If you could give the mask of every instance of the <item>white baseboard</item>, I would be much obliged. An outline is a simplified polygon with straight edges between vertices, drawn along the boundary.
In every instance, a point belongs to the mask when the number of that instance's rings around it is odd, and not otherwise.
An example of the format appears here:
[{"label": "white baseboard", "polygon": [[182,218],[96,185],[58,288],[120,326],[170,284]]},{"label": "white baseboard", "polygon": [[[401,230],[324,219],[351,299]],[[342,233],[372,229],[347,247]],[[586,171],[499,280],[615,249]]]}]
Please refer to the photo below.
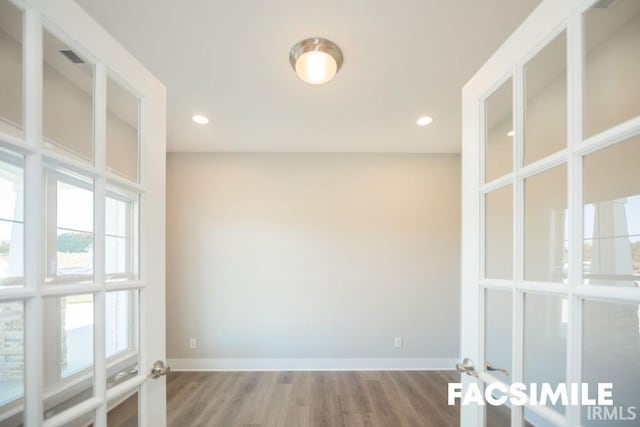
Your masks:
[{"label": "white baseboard", "polygon": [[178,358],[167,360],[173,371],[378,371],[401,370],[454,370],[458,360],[454,358],[295,358],[289,359],[217,358],[205,359]]}]

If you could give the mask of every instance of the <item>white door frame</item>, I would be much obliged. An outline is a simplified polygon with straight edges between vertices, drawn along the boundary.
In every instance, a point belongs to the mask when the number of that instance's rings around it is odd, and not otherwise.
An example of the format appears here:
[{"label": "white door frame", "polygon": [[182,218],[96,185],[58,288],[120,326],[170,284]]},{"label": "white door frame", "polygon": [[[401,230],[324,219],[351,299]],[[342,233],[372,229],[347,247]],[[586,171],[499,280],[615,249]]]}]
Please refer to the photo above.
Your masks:
[{"label": "white door frame", "polygon": [[[81,7],[71,0],[10,0],[24,12],[23,35],[24,139],[0,133],[0,146],[25,155],[25,287],[0,289],[0,301],[25,301],[25,423],[26,427],[63,425],[83,414],[96,412],[95,427],[106,427],[107,401],[140,389],[140,419],[143,426],[162,426],[166,424],[166,385],[164,376],[157,380],[146,380],[154,360],[165,360],[165,201],[166,93],[164,85],[148,71],[89,16]],[[94,87],[94,165],[78,162],[50,149],[43,143],[42,130],[43,22],[56,28],[67,41],[77,46],[95,64]],[[43,421],[43,369],[45,354],[43,346],[43,297],[88,293],[94,294],[94,360],[93,397]],[[94,178],[94,284],[44,286],[45,270],[44,250],[45,246],[44,165],[51,162],[76,170]],[[113,283],[104,283],[104,201],[108,181],[140,195],[140,280]],[[107,390],[104,333],[105,291],[140,290],[139,375]],[[106,164],[106,89],[108,76],[116,77],[140,97],[140,182],[136,183],[120,177],[110,171]]]},{"label": "white door frame", "polygon": [[[523,296],[525,291],[568,297],[569,319],[567,333],[567,382],[581,382],[582,298],[589,297],[605,301],[640,302],[638,289],[582,285],[582,250],[575,250],[578,244],[582,245],[582,156],[587,153],[619,141],[640,132],[640,117],[629,120],[583,141],[583,37],[582,14],[598,0],[544,0],[536,9],[465,85],[462,92],[462,181],[463,185],[462,210],[461,333],[461,356],[471,358],[475,363],[481,382],[490,383],[498,380],[485,371],[482,290],[486,288],[513,290],[513,327],[512,381],[523,382],[522,354],[523,350]],[[523,178],[562,163],[568,164],[569,255],[568,284],[526,282],[523,275],[524,203]],[[567,107],[568,139],[567,148],[522,168],[523,125],[524,113],[523,66],[564,28],[567,32]],[[514,132],[513,172],[485,185],[482,161],[484,154],[484,100],[509,77],[513,77]],[[484,279],[483,233],[484,223],[483,193],[506,184],[512,185],[514,218],[513,231],[513,280]],[[566,418],[546,408],[536,407],[536,414],[560,425],[576,426],[580,421],[580,407],[568,407]],[[461,426],[483,426],[484,408],[477,406],[464,406],[461,412]],[[512,409],[512,426],[521,427],[522,407]],[[462,374],[462,381],[465,387],[478,380]]]}]

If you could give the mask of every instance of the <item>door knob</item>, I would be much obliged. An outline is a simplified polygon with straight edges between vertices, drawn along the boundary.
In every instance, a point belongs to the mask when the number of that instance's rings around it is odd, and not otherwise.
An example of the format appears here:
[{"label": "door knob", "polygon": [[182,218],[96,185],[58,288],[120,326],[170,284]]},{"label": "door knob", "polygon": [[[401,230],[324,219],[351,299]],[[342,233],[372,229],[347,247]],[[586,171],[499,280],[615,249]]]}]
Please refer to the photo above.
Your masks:
[{"label": "door knob", "polygon": [[473,361],[472,360],[468,358],[464,358],[462,362],[455,365],[458,372],[465,373],[468,375],[478,378],[478,375],[475,369],[475,365]]},{"label": "door knob", "polygon": [[501,372],[503,375],[508,376],[509,376],[509,374],[508,370],[501,368],[495,368],[490,362],[486,362],[485,367],[486,370],[489,371],[494,371]]},{"label": "door knob", "polygon": [[171,372],[171,368],[169,366],[165,366],[164,362],[159,360],[152,365],[151,373],[150,376],[155,379],[160,377],[161,376],[169,374]]}]

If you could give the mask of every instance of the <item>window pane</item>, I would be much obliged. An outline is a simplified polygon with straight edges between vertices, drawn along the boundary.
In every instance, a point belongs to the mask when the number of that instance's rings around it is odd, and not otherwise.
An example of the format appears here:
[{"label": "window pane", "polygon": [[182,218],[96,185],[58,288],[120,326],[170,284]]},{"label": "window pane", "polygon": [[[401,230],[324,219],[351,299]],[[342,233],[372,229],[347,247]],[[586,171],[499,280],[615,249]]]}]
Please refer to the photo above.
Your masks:
[{"label": "window pane", "polygon": [[93,392],[94,306],[93,294],[87,294],[44,299],[44,348],[47,353],[45,360],[44,373],[45,399],[45,418],[49,418],[54,415],[91,397]]},{"label": "window pane", "polygon": [[513,221],[512,190],[512,186],[507,186],[489,193],[485,197],[485,211],[486,215],[485,236],[485,277],[497,279],[513,279],[512,259],[513,237]]},{"label": "window pane", "polygon": [[138,195],[136,195],[110,188],[106,201],[106,216],[105,263],[106,279],[109,281],[137,279],[137,273],[137,205]]},{"label": "window pane", "polygon": [[[566,316],[567,310],[567,300],[554,296],[530,294],[525,294],[524,305],[524,383],[550,383],[553,388],[566,381],[566,337],[568,320]],[[560,404],[550,407],[559,412],[564,413],[564,407]]]},{"label": "window pane", "polygon": [[126,237],[127,219],[127,202],[125,201],[110,197],[106,197],[106,234],[119,237]]},{"label": "window pane", "polygon": [[566,33],[562,32],[541,51],[524,67],[525,89],[525,108],[524,163],[528,164],[560,150],[566,147],[567,135],[567,114]]},{"label": "window pane", "polygon": [[485,157],[485,183],[511,172],[513,168],[513,146],[512,79],[510,78],[492,94],[488,97],[485,103],[485,124],[486,128]]},{"label": "window pane", "polygon": [[24,271],[24,184],[22,158],[0,150],[0,202],[0,249],[0,288],[11,286],[22,286]]},{"label": "window pane", "polygon": [[107,427],[138,427],[138,391],[127,397],[123,400],[122,398],[111,401],[108,404]]},{"label": "window pane", "polygon": [[105,240],[106,250],[106,257],[105,270],[110,280],[114,279],[118,275],[127,275],[127,264],[126,260],[127,256],[127,239],[118,237],[106,236]]},{"label": "window pane", "polygon": [[137,333],[136,326],[136,300],[134,291],[106,292],[106,356],[109,357],[126,350],[133,350],[135,347],[135,337]]},{"label": "window pane", "polygon": [[61,341],[62,351],[61,376],[66,377],[93,365],[93,295],[81,295],[66,297],[60,299],[61,304],[60,308],[62,331]]},{"label": "window pane", "polygon": [[138,338],[138,291],[118,291],[106,293],[106,358],[112,358],[107,372],[107,388],[113,387],[138,375],[138,359],[137,346]]},{"label": "window pane", "polygon": [[93,274],[93,181],[84,177],[60,171],[47,171],[47,199],[48,225],[47,232],[48,282],[88,282],[92,280]]},{"label": "window pane", "polygon": [[511,382],[512,329],[512,296],[511,292],[491,289],[485,289],[485,359],[487,363],[491,363],[494,368],[505,369],[509,372],[509,377],[498,371],[489,372],[489,373],[507,384]]},{"label": "window pane", "polygon": [[62,148],[68,153],[89,161],[93,162],[93,65],[85,61],[78,52],[45,30],[43,34],[43,135],[46,140],[53,143],[55,147]]},{"label": "window pane", "polygon": [[[24,390],[24,307],[22,302],[8,302],[6,303],[0,303],[0,419],[4,418],[3,416],[7,411],[6,404],[23,396]],[[9,418],[14,421],[19,425],[23,415],[21,413],[16,417]]]},{"label": "window pane", "polygon": [[[627,408],[635,406],[638,411],[638,396],[640,396],[640,356],[640,304],[624,304],[590,301],[583,301],[583,348],[582,381],[589,384],[589,390],[596,390],[598,383],[612,383],[613,389],[613,403],[614,407],[621,407],[622,414],[627,414]],[[618,425],[623,426],[638,426],[638,419],[625,421],[618,420],[609,424],[602,420],[590,419],[586,406],[583,411],[583,421],[586,426]]]},{"label": "window pane", "polygon": [[22,12],[6,0],[0,0],[0,131],[18,137],[23,137],[23,86],[22,82],[23,64],[23,39],[23,21]]},{"label": "window pane", "polygon": [[116,173],[134,181],[138,181],[139,149],[139,99],[115,81],[109,77],[107,84],[107,166]]},{"label": "window pane", "polygon": [[511,409],[504,405],[497,406],[489,405],[485,406],[486,427],[511,427]]},{"label": "window pane", "polygon": [[525,280],[556,282],[565,282],[567,275],[567,264],[568,238],[566,226],[567,190],[567,174],[566,165],[561,165],[525,179],[525,266],[524,274]]},{"label": "window pane", "polygon": [[589,284],[640,287],[640,169],[637,164],[640,157],[640,135],[585,156],[584,161],[584,259],[583,271],[585,283]]},{"label": "window pane", "polygon": [[586,138],[627,120],[640,115],[640,80],[637,76],[640,72],[640,2],[636,0],[619,0],[614,2],[607,0],[601,0],[584,15],[585,48],[584,121],[584,133]]}]

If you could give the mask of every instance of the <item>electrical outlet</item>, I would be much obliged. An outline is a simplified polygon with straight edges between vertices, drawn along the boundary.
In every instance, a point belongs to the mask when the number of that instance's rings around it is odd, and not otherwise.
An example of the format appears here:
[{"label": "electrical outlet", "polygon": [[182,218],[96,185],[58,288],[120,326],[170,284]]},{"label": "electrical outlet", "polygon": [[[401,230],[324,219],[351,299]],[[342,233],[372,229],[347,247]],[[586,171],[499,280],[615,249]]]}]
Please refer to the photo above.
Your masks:
[{"label": "electrical outlet", "polygon": [[191,349],[196,349],[197,347],[197,342],[196,338],[190,338],[189,343],[190,350]]},{"label": "electrical outlet", "polygon": [[394,337],[393,346],[394,348],[398,349],[402,348],[402,336],[396,336],[398,337]]}]

